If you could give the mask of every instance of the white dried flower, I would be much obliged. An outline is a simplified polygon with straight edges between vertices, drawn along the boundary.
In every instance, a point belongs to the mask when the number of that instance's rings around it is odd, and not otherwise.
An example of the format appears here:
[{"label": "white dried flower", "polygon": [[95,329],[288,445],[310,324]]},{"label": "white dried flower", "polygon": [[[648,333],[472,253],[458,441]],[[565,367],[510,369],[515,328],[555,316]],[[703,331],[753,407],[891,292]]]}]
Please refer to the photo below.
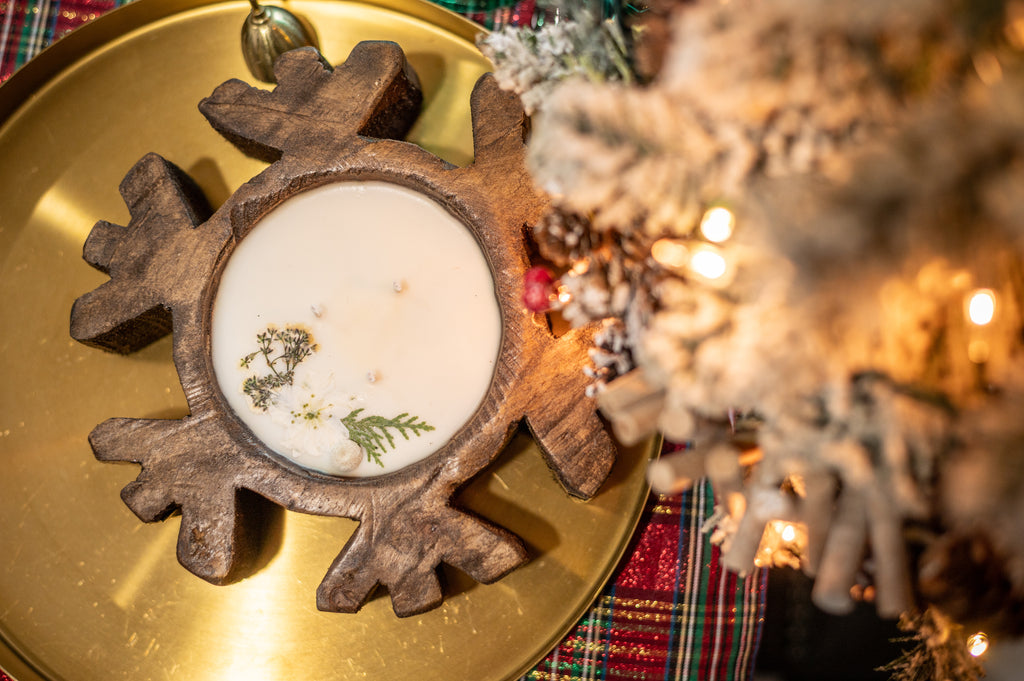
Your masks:
[{"label": "white dried flower", "polygon": [[340,419],[350,411],[346,397],[332,389],[332,381],[296,381],[292,384],[281,387],[267,411],[273,421],[285,430],[283,445],[289,449],[292,456],[306,466],[334,474],[348,473],[357,467],[364,457],[361,447],[350,439],[348,430]]}]

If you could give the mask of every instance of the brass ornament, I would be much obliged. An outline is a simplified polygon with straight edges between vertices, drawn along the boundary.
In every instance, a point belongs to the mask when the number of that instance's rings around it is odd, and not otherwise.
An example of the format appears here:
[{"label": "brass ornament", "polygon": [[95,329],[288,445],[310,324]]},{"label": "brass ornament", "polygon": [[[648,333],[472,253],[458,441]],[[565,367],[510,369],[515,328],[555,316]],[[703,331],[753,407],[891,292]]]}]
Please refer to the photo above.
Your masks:
[{"label": "brass ornament", "polygon": [[320,48],[315,30],[308,20],[281,7],[260,4],[255,0],[250,0],[251,9],[244,22],[241,32],[241,44],[243,56],[247,66],[254,77],[268,83],[276,83],[273,67],[277,59],[285,52],[302,47]]}]

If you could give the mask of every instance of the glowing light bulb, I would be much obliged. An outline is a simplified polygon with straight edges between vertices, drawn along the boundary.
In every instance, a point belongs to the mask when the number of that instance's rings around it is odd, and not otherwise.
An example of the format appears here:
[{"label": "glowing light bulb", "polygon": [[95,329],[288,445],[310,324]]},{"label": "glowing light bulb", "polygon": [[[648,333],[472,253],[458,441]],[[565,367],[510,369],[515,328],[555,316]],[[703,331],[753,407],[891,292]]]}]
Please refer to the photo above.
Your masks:
[{"label": "glowing light bulb", "polygon": [[781,535],[783,541],[787,542],[791,542],[795,540],[796,536],[796,528],[790,524],[786,524],[782,530]]},{"label": "glowing light bulb", "polygon": [[702,249],[694,252],[690,259],[689,266],[694,272],[707,279],[712,280],[718,279],[726,273],[727,269],[727,263],[724,257],[718,252],[708,249]]},{"label": "glowing light bulb", "polygon": [[1017,12],[1007,12],[1011,15],[1005,27],[1004,32],[1009,41],[1016,49],[1020,50],[1024,49],[1024,12],[1019,7]]},{"label": "glowing light bulb", "polygon": [[973,657],[978,657],[984,654],[987,650],[989,646],[989,640],[987,635],[983,632],[978,632],[968,637],[967,642],[968,651]]},{"label": "glowing light bulb", "polygon": [[571,292],[563,285],[557,287],[557,298],[559,302],[563,305],[565,305],[572,301],[573,296]]},{"label": "glowing light bulb", "polygon": [[656,240],[651,248],[651,256],[658,263],[666,268],[679,270],[685,268],[689,258],[689,250],[683,242],[676,240],[665,238]]},{"label": "glowing light bulb", "polygon": [[725,208],[718,206],[710,209],[704,213],[700,225],[701,234],[709,241],[716,243],[720,243],[726,240],[732,235],[735,224],[735,218],[732,212]]},{"label": "glowing light bulb", "polygon": [[969,320],[980,327],[989,324],[994,319],[995,311],[995,293],[988,289],[980,289],[971,293],[969,299],[967,312]]}]

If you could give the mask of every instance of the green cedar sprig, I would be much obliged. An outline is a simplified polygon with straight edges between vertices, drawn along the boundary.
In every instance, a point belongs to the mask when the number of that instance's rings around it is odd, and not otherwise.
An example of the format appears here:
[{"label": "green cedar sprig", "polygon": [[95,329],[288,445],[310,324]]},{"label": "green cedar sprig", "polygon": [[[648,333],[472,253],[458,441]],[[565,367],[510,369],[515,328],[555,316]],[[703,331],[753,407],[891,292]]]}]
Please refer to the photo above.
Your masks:
[{"label": "green cedar sprig", "polygon": [[362,446],[367,453],[367,459],[383,466],[380,457],[388,446],[394,448],[394,438],[388,429],[395,429],[406,440],[410,440],[408,431],[417,436],[436,428],[417,417],[402,413],[391,419],[376,415],[367,416],[360,419],[358,417],[364,408],[357,408],[340,420],[348,429],[350,439]]}]

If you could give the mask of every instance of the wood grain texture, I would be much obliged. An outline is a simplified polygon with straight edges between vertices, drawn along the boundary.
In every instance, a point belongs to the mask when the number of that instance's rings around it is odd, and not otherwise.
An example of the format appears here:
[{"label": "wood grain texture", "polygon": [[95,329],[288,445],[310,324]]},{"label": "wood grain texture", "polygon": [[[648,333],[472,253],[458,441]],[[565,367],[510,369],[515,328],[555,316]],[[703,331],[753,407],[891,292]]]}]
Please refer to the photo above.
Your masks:
[{"label": "wood grain texture", "polygon": [[[475,162],[460,169],[397,137],[412,125],[421,98],[415,77],[397,44],[377,42],[359,44],[345,63],[334,71],[323,68],[313,51],[298,50],[281,57],[275,70],[280,84],[270,92],[230,80],[199,105],[213,126],[246,153],[274,161],[265,171],[237,190],[211,217],[182,171],[154,154],[144,157],[128,174],[121,188],[132,218],[127,228],[99,221],[84,246],[84,258],[112,279],[74,303],[71,334],[82,342],[120,352],[133,351],[173,327],[173,359],[191,412],[181,420],[110,419],[89,435],[97,459],[141,464],[140,476],[122,490],[122,499],[144,521],[157,521],[176,508],[182,512],[177,557],[188,570],[214,583],[227,583],[249,572],[259,551],[266,500],[292,511],[357,519],[360,525],[328,570],[315,595],[319,609],[354,613],[380,584],[388,589],[396,615],[408,616],[440,605],[443,596],[436,572],[441,562],[456,566],[480,582],[492,582],[528,560],[522,542],[510,532],[452,506],[454,492],[493,461],[524,418],[554,472],[569,493],[585,498],[595,494],[613,464],[616,449],[584,391],[586,379],[581,370],[593,331],[580,329],[555,339],[543,317],[526,311],[521,304],[523,274],[528,266],[523,229],[537,220],[546,206],[524,168],[526,118],[517,99],[501,91],[491,77],[481,79],[471,97]],[[354,480],[304,470],[267,449],[231,411],[216,384],[210,350],[210,320],[220,274],[236,245],[263,215],[288,198],[313,186],[355,180],[384,180],[416,190],[445,206],[476,238],[491,268],[504,331],[492,383],[480,407],[452,439],[426,459],[384,476]]]}]

